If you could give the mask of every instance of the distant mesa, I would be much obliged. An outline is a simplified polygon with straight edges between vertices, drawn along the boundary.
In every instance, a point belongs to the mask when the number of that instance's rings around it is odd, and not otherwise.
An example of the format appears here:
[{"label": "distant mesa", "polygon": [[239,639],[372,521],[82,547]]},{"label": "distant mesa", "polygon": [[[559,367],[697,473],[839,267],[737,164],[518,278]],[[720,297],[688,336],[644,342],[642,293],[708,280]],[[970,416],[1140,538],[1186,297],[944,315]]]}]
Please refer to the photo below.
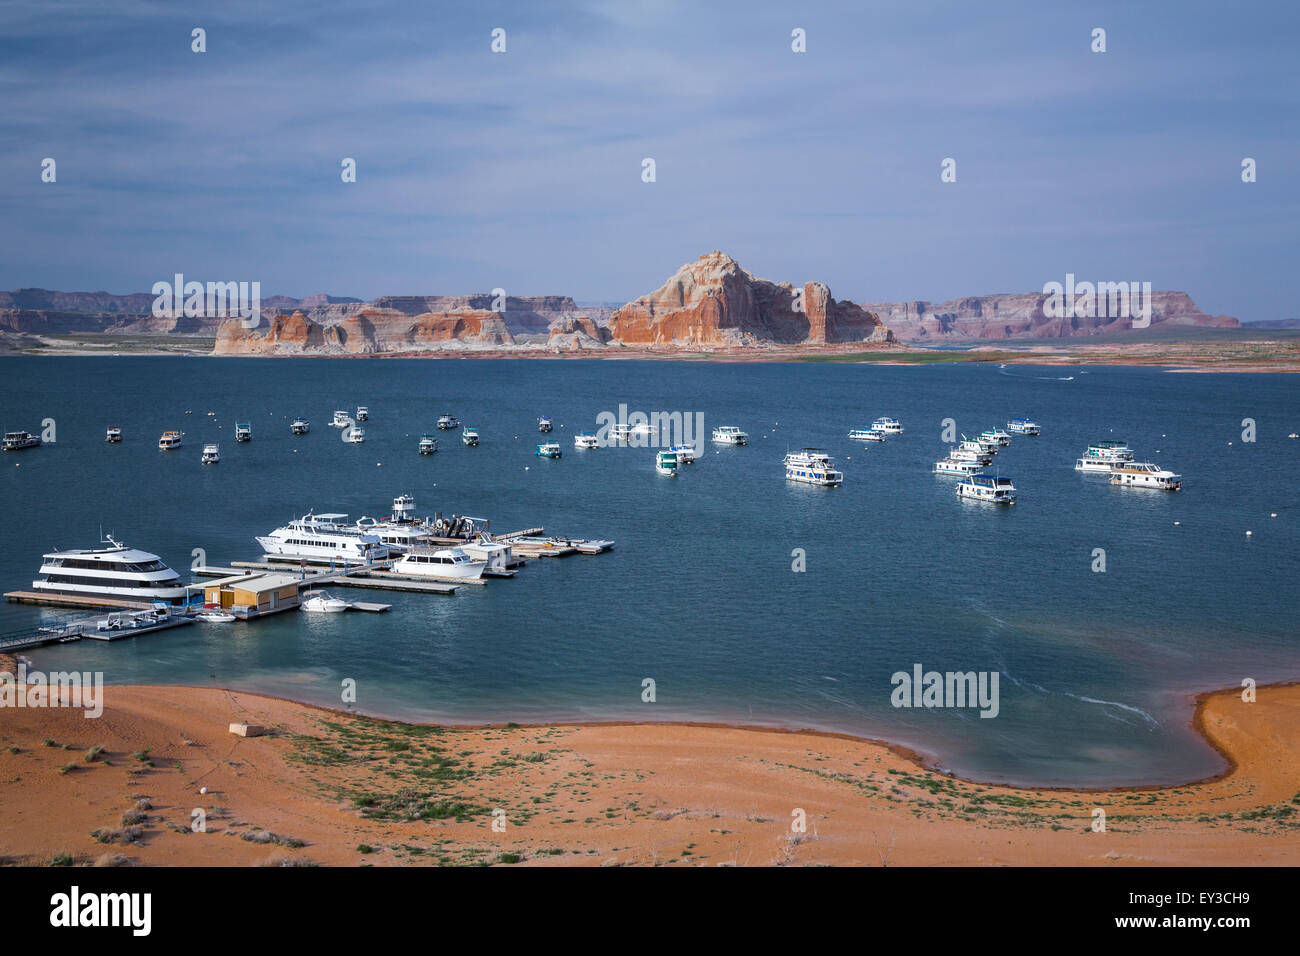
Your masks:
[{"label": "distant mesa", "polygon": [[755,277],[727,255],[716,250],[682,266],[662,287],[616,310],[608,325],[612,340],[627,346],[741,346],[766,344],[823,344],[847,342],[891,342],[893,337],[878,315],[851,302],[837,302],[823,282],[809,282],[798,288],[787,282],[777,283]]}]

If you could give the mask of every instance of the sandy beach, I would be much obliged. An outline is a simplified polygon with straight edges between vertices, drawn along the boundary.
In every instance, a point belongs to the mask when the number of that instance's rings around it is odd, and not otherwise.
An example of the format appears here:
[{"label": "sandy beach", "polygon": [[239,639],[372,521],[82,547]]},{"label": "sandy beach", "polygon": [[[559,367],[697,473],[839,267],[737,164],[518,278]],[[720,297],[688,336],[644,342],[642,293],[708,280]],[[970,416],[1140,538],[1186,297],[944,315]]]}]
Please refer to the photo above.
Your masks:
[{"label": "sandy beach", "polygon": [[[1300,685],[1262,687],[1251,704],[1235,689],[1204,695],[1195,702],[1194,725],[1229,763],[1218,778],[1163,788],[1090,791],[1020,788],[968,782],[928,769],[917,755],[881,742],[808,732],[664,724],[440,728],[376,720],[242,692],[178,687],[108,687],[102,718],[86,719],[78,709],[6,709],[0,713],[0,805],[5,815],[0,858],[7,865],[598,865],[1297,865],[1300,856]],[[244,739],[227,730],[237,720],[264,725],[269,735]],[[1096,807],[1105,811],[1105,833],[1093,830]],[[205,829],[194,830],[195,810],[201,810]],[[801,811],[807,828],[791,831]]]}]

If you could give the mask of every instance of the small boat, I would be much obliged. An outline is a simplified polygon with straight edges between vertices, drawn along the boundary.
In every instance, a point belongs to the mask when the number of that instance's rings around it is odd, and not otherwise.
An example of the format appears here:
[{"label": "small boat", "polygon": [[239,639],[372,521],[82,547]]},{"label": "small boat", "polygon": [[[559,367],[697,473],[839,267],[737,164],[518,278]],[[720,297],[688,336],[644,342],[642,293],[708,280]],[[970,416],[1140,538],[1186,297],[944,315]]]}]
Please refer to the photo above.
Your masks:
[{"label": "small boat", "polygon": [[553,420],[547,417],[538,417],[538,429],[539,433],[550,433],[553,429]]},{"label": "small boat", "polygon": [[455,416],[444,414],[439,417],[437,421],[437,428],[441,430],[452,430],[460,427],[460,422]]},{"label": "small boat", "polygon": [[438,441],[431,435],[426,433],[421,438],[419,444],[419,453],[422,455],[431,455],[437,452],[438,448]]},{"label": "small boat", "polygon": [[547,442],[537,444],[536,456],[554,459],[559,459],[562,455],[559,443],[555,442]]},{"label": "small boat", "polygon": [[5,433],[3,440],[3,450],[7,451],[20,450],[41,445],[41,438],[24,431]]},{"label": "small boat", "polygon": [[728,425],[714,428],[711,439],[714,443],[734,445],[746,445],[748,440],[748,435],[737,426]]},{"label": "small boat", "polygon": [[794,481],[828,487],[839,487],[843,481],[843,474],[833,467],[833,458],[823,450],[815,448],[805,448],[786,455],[784,461],[786,468],[786,479]]},{"label": "small boat", "polygon": [[1168,470],[1160,468],[1157,464],[1148,462],[1140,463],[1127,462],[1115,464],[1112,469],[1110,483],[1117,486],[1128,487],[1149,488],[1176,492],[1181,490],[1181,476]]},{"label": "small boat", "polygon": [[344,410],[336,410],[333,414],[333,419],[331,423],[331,427],[345,428],[353,424],[352,420]]},{"label": "small boat", "polygon": [[106,443],[120,443],[122,440],[122,432],[120,427],[116,426],[110,426],[106,432]]},{"label": "small boat", "polygon": [[972,475],[979,472],[981,466],[979,462],[948,457],[936,462],[933,469],[935,474],[962,476]]},{"label": "small boat", "polygon": [[1021,418],[1009,420],[1006,426],[1008,431],[1014,434],[1030,436],[1037,436],[1041,434],[1041,429],[1038,423],[1032,420]]},{"label": "small boat", "polygon": [[391,568],[396,573],[417,576],[476,579],[480,578],[488,563],[487,558],[474,558],[459,548],[426,549],[413,550],[403,555]]},{"label": "small boat", "polygon": [[235,423],[235,440],[238,442],[246,442],[250,441],[252,436],[251,429],[251,424],[243,423]]},{"label": "small boat", "polygon": [[309,422],[303,418],[296,418],[290,427],[293,435],[302,435],[308,433],[310,428]]},{"label": "small boat", "polygon": [[593,432],[579,432],[574,437],[574,447],[580,449],[593,449],[599,447],[599,439]]},{"label": "small boat", "polygon": [[229,623],[235,621],[236,617],[232,614],[219,610],[218,606],[214,605],[209,609],[205,604],[205,609],[194,615],[194,619],[199,622],[208,623]]},{"label": "small boat", "polygon": [[696,462],[698,455],[694,445],[680,445],[674,446],[667,450],[675,455],[679,464],[693,464]]},{"label": "small boat", "polygon": [[204,445],[202,452],[201,459],[201,464],[214,464],[219,463],[220,459],[219,450],[219,445],[215,443],[209,443]]},{"label": "small boat", "polygon": [[465,446],[474,447],[479,445],[479,436],[477,430],[468,427],[463,430],[462,437],[462,441]]},{"label": "small boat", "polygon": [[887,434],[902,434],[904,430],[901,425],[897,420],[885,416],[874,421],[871,427]]},{"label": "small boat", "polygon": [[661,475],[671,477],[676,477],[678,468],[678,461],[677,457],[673,452],[657,452],[655,468],[656,472]]},{"label": "small boat", "polygon": [[356,406],[356,420],[362,422],[367,421],[369,416],[367,406]]},{"label": "small boat", "polygon": [[983,474],[974,474],[966,478],[957,485],[957,495],[961,497],[1002,504],[1014,505],[1016,497],[1016,491],[1011,479]]},{"label": "small boat", "polygon": [[609,436],[609,442],[629,442],[631,435],[630,426],[624,423],[610,425]]},{"label": "small boat", "polygon": [[304,593],[300,607],[304,612],[337,613],[347,610],[350,606],[348,602],[340,598],[334,597],[323,591],[309,591]]},{"label": "small boat", "polygon": [[345,442],[357,444],[364,442],[364,429],[358,426],[352,426],[344,436]]},{"label": "small boat", "polygon": [[159,450],[170,450],[178,448],[182,446],[182,439],[183,433],[179,431],[171,430],[164,432],[160,438],[158,444]]},{"label": "small boat", "polygon": [[1010,445],[1011,441],[1011,435],[1000,429],[986,429],[977,436],[977,440],[996,443],[996,445],[1005,447]]},{"label": "small boat", "polygon": [[877,428],[865,429],[852,429],[848,434],[848,438],[852,440],[882,442],[886,440],[887,436],[885,432]]}]

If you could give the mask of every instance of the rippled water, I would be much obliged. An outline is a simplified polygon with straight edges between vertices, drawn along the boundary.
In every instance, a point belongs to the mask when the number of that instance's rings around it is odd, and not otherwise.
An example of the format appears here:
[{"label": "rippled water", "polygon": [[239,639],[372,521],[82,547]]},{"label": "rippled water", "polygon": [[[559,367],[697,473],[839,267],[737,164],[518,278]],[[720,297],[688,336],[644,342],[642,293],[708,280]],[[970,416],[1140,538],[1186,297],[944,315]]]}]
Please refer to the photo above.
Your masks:
[{"label": "rippled water", "polygon": [[[1059,785],[1178,781],[1218,771],[1221,760],[1190,731],[1190,691],[1300,675],[1300,551],[1293,475],[1300,453],[1300,396],[1294,376],[1172,374],[1152,369],[597,361],[0,358],[3,427],[33,429],[53,417],[58,443],[0,459],[6,509],[0,578],[5,590],[28,588],[45,549],[93,546],[101,527],[185,570],[196,547],[215,565],[258,556],[254,537],[311,508],[382,516],[397,493],[413,493],[421,510],[489,516],[498,532],[542,525],[554,533],[617,539],[612,553],[533,562],[517,576],[447,598],[349,590],[342,595],[394,604],[389,614],[281,615],[248,624],[195,626],[110,644],[84,641],[32,654],[39,667],[103,670],[109,683],[161,682],[231,686],[337,705],[342,678],[358,680],[358,707],[372,713],[427,720],[706,719],[813,727],[888,738],[930,753],[944,766],[981,778]],[[649,449],[573,450],[571,436],[623,402],[633,409],[703,412],[706,428],[737,423],[753,437],[746,448],[711,447],[675,481],[655,475]],[[995,465],[1018,484],[1020,503],[1009,509],[955,499],[954,479],[931,475],[944,417],[969,434],[1023,415],[1040,421],[1042,437],[1014,439]],[[892,673],[924,669],[1000,672],[1000,714],[991,720],[972,710],[891,707]],[[1117,436],[1186,478],[1181,495],[1118,488],[1071,469],[1088,442]],[[846,484],[827,490],[785,482],[781,455],[806,444],[837,454]],[[480,429],[483,444],[471,450],[445,432],[437,456],[418,456],[417,439],[445,411]],[[347,446],[328,425],[333,409],[369,405],[365,445]],[[880,445],[849,443],[844,434],[882,414],[902,419],[907,434]],[[536,416],[553,415],[565,457],[555,462],[534,457]],[[69,613],[5,604],[3,632]],[[188,432],[180,452],[158,452],[156,438],[167,427]],[[222,442],[220,466],[199,465],[202,442]],[[287,426],[299,413],[312,419],[313,432],[295,439]],[[234,421],[252,421],[254,441],[235,445]],[[1257,420],[1258,441],[1242,442],[1244,417]],[[123,445],[104,444],[108,424],[125,429]],[[1106,549],[1107,572],[1092,572],[1094,548]],[[656,681],[656,702],[641,701],[645,677]],[[805,550],[807,571],[792,571],[794,549]]]}]

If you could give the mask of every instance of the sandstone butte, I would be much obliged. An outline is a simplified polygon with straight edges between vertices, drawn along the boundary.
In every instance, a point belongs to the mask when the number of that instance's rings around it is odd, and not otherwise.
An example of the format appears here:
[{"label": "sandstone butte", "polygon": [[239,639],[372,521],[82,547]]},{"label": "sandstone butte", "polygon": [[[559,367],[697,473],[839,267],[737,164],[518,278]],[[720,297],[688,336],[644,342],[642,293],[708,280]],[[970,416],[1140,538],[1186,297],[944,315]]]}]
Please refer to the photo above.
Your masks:
[{"label": "sandstone butte", "polygon": [[662,287],[616,310],[608,325],[612,341],[631,346],[738,346],[770,343],[815,345],[848,342],[891,342],[895,338],[877,314],[848,301],[837,302],[823,282],[807,282],[800,290],[788,282],[776,283],[755,277],[727,255],[716,250],[682,266]]}]

